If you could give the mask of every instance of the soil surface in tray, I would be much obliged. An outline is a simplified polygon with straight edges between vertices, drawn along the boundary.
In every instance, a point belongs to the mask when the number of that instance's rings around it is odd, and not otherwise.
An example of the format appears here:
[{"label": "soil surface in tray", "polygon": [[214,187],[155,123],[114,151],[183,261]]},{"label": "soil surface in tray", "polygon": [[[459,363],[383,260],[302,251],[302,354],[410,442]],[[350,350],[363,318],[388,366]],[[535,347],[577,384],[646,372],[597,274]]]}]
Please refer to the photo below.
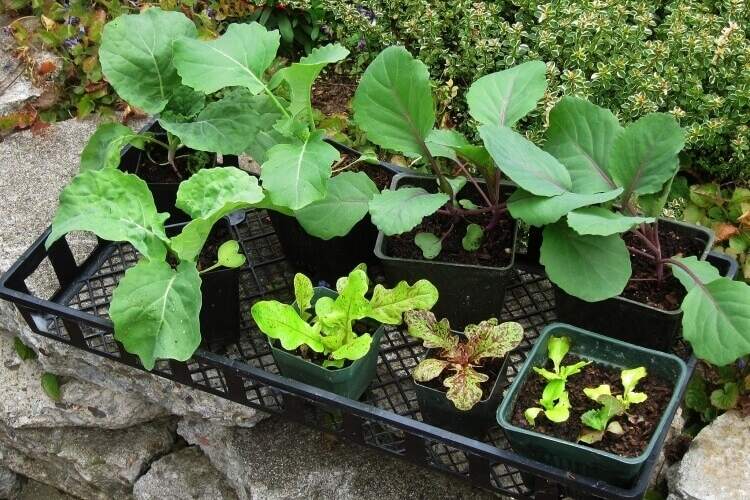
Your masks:
[{"label": "soil surface in tray", "polygon": [[184,148],[176,153],[175,163],[182,178],[178,177],[167,161],[167,150],[159,145],[150,144],[146,146],[148,154],[144,151],[140,156],[140,164],[134,173],[147,182],[152,183],[178,183],[190,177],[194,171],[200,168],[214,166],[214,155],[206,152],[189,150]]},{"label": "soil surface in tray", "polygon": [[[493,358],[488,360],[480,366],[475,368],[478,372],[489,376],[488,380],[480,384],[482,392],[482,396],[481,400],[485,400],[489,397],[502,368],[503,359]],[[447,389],[444,385],[444,380],[455,374],[454,371],[445,369],[440,376],[427,382],[418,382],[422,385],[441,392],[447,392]]]},{"label": "soil surface in tray", "polygon": [[[233,239],[231,232],[222,219],[214,225],[200,254],[198,260],[198,269],[202,270],[216,263],[218,259],[218,249],[226,241]],[[216,269],[218,270],[227,269],[222,266]]]},{"label": "soil surface in tray", "polygon": [[[471,216],[468,222],[462,219],[458,221],[450,234],[443,240],[441,253],[432,260],[436,261],[492,267],[505,267],[510,263],[513,243],[513,234],[514,222],[506,212],[501,218],[495,227],[490,231],[485,231],[480,248],[476,251],[468,251],[463,248],[462,240],[466,233],[467,226],[471,223],[480,224],[484,229],[491,219],[491,214],[484,214]],[[425,260],[421,250],[414,242],[415,236],[421,232],[427,232],[440,237],[448,231],[452,222],[452,216],[435,214],[423,219],[422,223],[409,232],[394,236],[386,237],[386,254],[392,257],[420,260]],[[484,206],[480,196],[472,185],[468,184],[460,192],[459,199],[469,199],[479,206]]]},{"label": "soil surface in tray", "polygon": [[[664,310],[677,310],[686,294],[686,290],[672,274],[669,266],[665,266],[664,280],[660,283],[654,280],[656,273],[653,261],[639,255],[635,255],[631,253],[632,277],[622,294],[623,297]],[[660,229],[660,241],[663,257],[681,256],[700,256],[705,249],[705,243],[682,232],[665,228],[663,225]],[[627,245],[640,250],[648,251],[644,243],[632,233],[626,233],[624,238]]]},{"label": "soil surface in tray", "polygon": [[356,81],[350,77],[329,72],[322,76],[315,84],[312,89],[311,102],[313,107],[321,111],[324,115],[329,116],[336,114],[349,114],[349,104],[354,95],[357,85]]},{"label": "soil surface in tray", "polygon": [[[578,374],[569,377],[566,383],[571,405],[569,420],[560,424],[548,421],[542,412],[537,418],[535,428],[530,426],[524,416],[524,411],[531,407],[541,407],[539,401],[547,381],[534,372],[530,373],[518,393],[518,397],[512,415],[512,423],[516,426],[559,438],[572,442],[576,442],[584,427],[580,419],[584,412],[600,406],[584,394],[583,389],[589,387],[596,387],[602,384],[609,384],[613,395],[622,394],[623,390],[620,380],[620,371],[603,365],[591,363]],[[620,436],[607,432],[601,441],[588,446],[626,457],[640,456],[647,446],[670,400],[674,386],[650,374],[639,381],[635,389],[638,392],[645,392],[649,398],[642,403],[631,405],[627,414],[612,419],[619,422],[625,432]],[[569,365],[581,360],[571,355],[567,355],[562,364]],[[552,363],[548,359],[547,368],[552,370]]]},{"label": "soil surface in tray", "polygon": [[365,172],[371,180],[375,183],[379,190],[382,190],[390,186],[391,181],[395,174],[394,174],[386,169],[378,166],[364,163],[359,163],[348,169],[346,171],[359,172]]}]

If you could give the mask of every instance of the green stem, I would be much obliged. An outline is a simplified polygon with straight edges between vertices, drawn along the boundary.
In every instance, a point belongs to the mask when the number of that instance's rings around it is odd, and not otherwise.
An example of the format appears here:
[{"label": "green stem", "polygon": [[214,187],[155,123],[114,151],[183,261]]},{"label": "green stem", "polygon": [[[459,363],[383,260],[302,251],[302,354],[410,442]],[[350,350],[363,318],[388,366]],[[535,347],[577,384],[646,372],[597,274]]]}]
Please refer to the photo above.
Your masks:
[{"label": "green stem", "polygon": [[[292,118],[291,114],[290,114],[273,93],[265,84],[263,87],[265,93],[270,97],[272,101],[275,105],[282,113],[287,119]],[[310,112],[310,118],[312,121],[312,115]],[[313,130],[315,128],[313,123]]]},{"label": "green stem", "polygon": [[203,270],[199,271],[199,274],[203,274],[211,271],[222,266],[221,265],[219,262],[216,262],[216,263],[211,266],[210,266]]}]

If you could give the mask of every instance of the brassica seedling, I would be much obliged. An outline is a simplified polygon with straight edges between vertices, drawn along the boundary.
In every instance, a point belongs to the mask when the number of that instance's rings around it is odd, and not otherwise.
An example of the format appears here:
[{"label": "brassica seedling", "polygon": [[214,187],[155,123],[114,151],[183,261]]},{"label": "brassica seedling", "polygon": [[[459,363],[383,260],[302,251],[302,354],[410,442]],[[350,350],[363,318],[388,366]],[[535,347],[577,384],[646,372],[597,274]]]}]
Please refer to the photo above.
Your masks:
[{"label": "brassica seedling", "polygon": [[358,334],[354,331],[354,323],[369,318],[386,325],[400,325],[405,311],[431,308],[438,300],[438,291],[428,280],[420,280],[409,286],[405,281],[399,282],[395,288],[388,289],[379,284],[373,289],[371,299],[366,297],[369,287],[369,281],[364,267],[359,266],[346,277],[338,280],[337,285],[338,294],[337,298],[321,297],[313,306],[312,301],[314,290],[310,279],[299,273],[294,276],[294,288],[296,307],[273,300],[256,302],[252,307],[251,313],[259,329],[270,338],[278,340],[282,348],[288,351],[294,351],[302,346],[325,357],[321,366],[334,369],[342,368],[347,360],[354,361],[365,356],[371,348],[372,337],[370,332]]},{"label": "brassica seedling", "polygon": [[435,379],[446,370],[454,372],[442,382],[447,389],[446,396],[458,410],[468,411],[481,400],[482,394],[481,384],[489,379],[488,375],[479,371],[485,360],[503,358],[523,340],[523,328],[519,323],[513,322],[500,323],[494,318],[465,326],[465,340],[452,333],[447,318],[438,322],[431,311],[410,311],[405,314],[405,321],[408,326],[409,335],[422,340],[424,347],[439,349],[438,356],[424,359],[415,368],[412,375],[417,382],[425,382]]}]

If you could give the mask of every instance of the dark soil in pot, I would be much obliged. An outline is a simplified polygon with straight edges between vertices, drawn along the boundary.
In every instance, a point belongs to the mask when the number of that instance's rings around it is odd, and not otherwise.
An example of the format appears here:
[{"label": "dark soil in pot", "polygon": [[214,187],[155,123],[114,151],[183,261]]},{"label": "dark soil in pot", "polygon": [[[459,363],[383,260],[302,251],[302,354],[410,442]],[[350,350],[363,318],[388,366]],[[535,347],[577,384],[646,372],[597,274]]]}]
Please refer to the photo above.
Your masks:
[{"label": "dark soil in pot", "polygon": [[[512,423],[520,427],[572,442],[576,442],[584,427],[580,419],[586,411],[600,406],[584,394],[583,389],[609,384],[614,395],[623,393],[620,377],[620,371],[602,364],[590,363],[579,374],[571,376],[566,383],[571,405],[570,417],[566,422],[554,423],[546,419],[543,413],[538,416],[534,427],[530,427],[523,414],[527,408],[540,406],[538,402],[547,381],[537,374],[531,374],[522,386],[513,412]],[[630,405],[627,414],[613,419],[619,422],[625,432],[620,436],[606,432],[602,440],[589,446],[625,457],[635,457],[641,455],[648,445],[670,400],[674,386],[650,374],[638,383],[635,391],[647,393],[648,399],[642,403]],[[581,359],[567,354],[562,364],[570,366]],[[548,361],[548,369],[552,369],[552,363]]]}]

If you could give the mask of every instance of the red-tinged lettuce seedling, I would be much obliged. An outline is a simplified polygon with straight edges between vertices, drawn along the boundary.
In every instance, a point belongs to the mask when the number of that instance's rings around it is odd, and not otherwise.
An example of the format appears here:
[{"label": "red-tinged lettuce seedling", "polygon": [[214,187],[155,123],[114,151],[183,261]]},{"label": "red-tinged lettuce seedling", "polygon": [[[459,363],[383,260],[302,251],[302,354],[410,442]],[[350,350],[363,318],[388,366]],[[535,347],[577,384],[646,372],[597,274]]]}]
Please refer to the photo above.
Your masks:
[{"label": "red-tinged lettuce seedling", "polygon": [[[660,286],[673,274],[688,291],[681,305],[683,333],[698,357],[720,366],[727,365],[750,352],[750,285],[720,276],[710,264],[693,257],[667,254],[660,244],[658,217],[662,212],[679,166],[679,154],[684,145],[684,133],[672,115],[653,112],[624,127],[613,113],[580,98],[565,97],[551,110],[544,151],[507,126],[483,125],[480,132],[489,153],[502,171],[520,187],[507,201],[511,215],[533,226],[544,227],[541,260],[551,281],[569,294],[589,302],[601,301],[621,294],[632,277],[630,254],[638,255],[651,262],[653,273],[650,280]],[[622,236],[631,232],[639,247],[628,245]]]},{"label": "red-tinged lettuce seedling", "polygon": [[511,322],[500,323],[494,318],[466,326],[463,339],[451,332],[448,320],[444,319],[438,322],[431,311],[409,311],[404,315],[410,336],[423,340],[424,347],[431,349],[439,349],[438,356],[424,359],[417,365],[412,375],[417,382],[426,382],[437,378],[446,370],[454,373],[442,382],[447,389],[446,396],[458,410],[468,411],[481,400],[482,394],[481,384],[489,379],[488,375],[479,371],[488,360],[502,358],[519,345],[523,337],[523,328],[519,323]]},{"label": "red-tinged lettuce seedling", "polygon": [[302,347],[324,356],[322,367],[334,369],[342,368],[347,360],[354,361],[365,356],[371,348],[372,339],[371,332],[356,334],[353,328],[356,322],[368,319],[387,325],[400,325],[405,312],[412,310],[429,309],[438,301],[438,291],[428,280],[419,280],[412,286],[402,281],[394,288],[388,289],[379,284],[374,287],[371,297],[367,298],[369,280],[363,266],[358,266],[348,276],[337,281],[338,297],[320,297],[313,306],[312,301],[314,290],[311,281],[302,274],[296,274],[294,280],[295,305],[285,304],[274,300],[257,302],[252,306],[251,313],[259,329],[270,338],[277,340],[285,350],[292,351]]},{"label": "red-tinged lettuce seedling", "polygon": [[126,271],[113,293],[109,313],[114,325],[114,334],[128,352],[138,355],[145,369],[152,369],[157,359],[169,358],[184,361],[190,358],[200,344],[201,274],[219,266],[240,267],[245,261],[236,241],[225,242],[219,249],[217,263],[203,270],[197,269],[198,258],[214,224],[223,217],[235,211],[249,208],[263,200],[263,194],[255,178],[234,167],[204,169],[180,184],[175,205],[192,218],[177,236],[166,236],[164,222],[170,214],[158,213],[153,198],[145,182],[136,176],[116,169],[91,170],[78,174],[62,192],[50,233],[45,244],[47,248],[64,235],[72,231],[90,231],[105,240],[130,243],[141,255],[137,264]]}]

